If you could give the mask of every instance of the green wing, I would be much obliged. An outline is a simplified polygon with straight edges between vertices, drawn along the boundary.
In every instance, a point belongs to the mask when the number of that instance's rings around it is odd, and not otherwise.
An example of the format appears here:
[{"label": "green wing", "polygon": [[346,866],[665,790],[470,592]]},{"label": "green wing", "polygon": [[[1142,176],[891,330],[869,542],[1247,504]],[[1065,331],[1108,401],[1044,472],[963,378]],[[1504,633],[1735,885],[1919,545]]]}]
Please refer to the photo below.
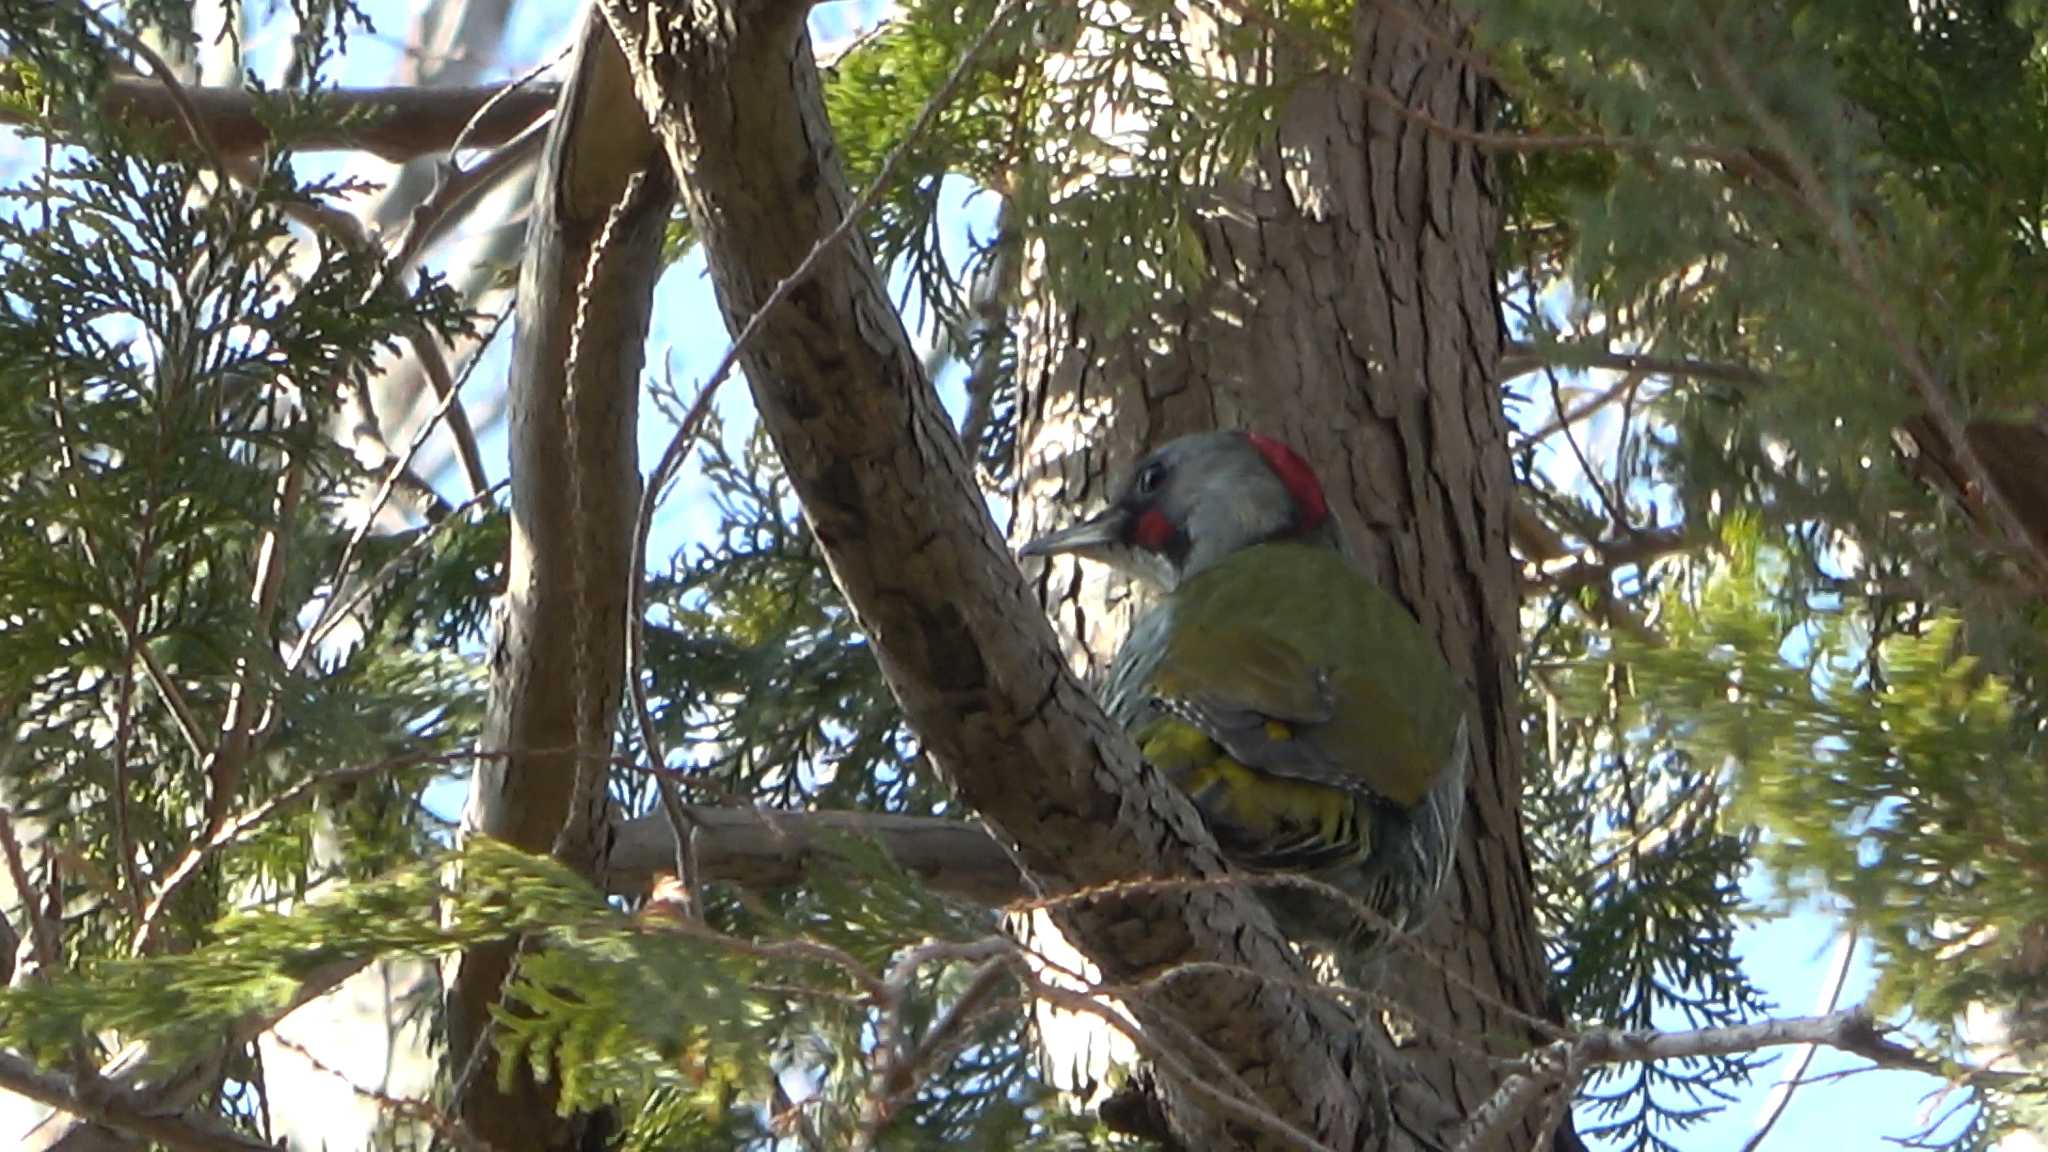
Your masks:
[{"label": "green wing", "polygon": [[1395,599],[1354,571],[1334,551],[1297,544],[1268,544],[1242,552],[1176,589],[1173,636],[1150,678],[1150,690],[1161,705],[1205,733],[1236,761],[1271,774],[1373,793],[1405,809],[1419,802],[1452,752],[1463,705],[1463,690],[1422,628]]}]

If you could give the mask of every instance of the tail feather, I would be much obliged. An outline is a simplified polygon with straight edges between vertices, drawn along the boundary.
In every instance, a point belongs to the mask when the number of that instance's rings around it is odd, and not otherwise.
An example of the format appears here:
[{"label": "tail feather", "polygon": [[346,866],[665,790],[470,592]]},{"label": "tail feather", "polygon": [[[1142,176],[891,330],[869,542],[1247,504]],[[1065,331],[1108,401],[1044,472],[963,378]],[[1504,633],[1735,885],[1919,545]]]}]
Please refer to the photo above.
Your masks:
[{"label": "tail feather", "polygon": [[1411,911],[1409,928],[1419,923],[1429,910],[1454,866],[1461,829],[1471,762],[1471,744],[1468,718],[1461,717],[1454,738],[1452,755],[1433,785],[1413,814],[1417,853],[1420,860],[1433,864],[1416,907]]}]

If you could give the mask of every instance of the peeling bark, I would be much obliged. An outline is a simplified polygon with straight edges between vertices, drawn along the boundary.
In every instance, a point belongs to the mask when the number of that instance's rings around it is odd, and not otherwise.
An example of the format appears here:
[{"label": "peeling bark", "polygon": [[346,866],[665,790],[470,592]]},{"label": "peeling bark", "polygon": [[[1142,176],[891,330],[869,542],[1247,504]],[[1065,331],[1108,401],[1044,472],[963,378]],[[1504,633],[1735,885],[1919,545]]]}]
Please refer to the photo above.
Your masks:
[{"label": "peeling bark", "polygon": [[[572,756],[518,750],[578,746],[603,755],[623,685],[625,620],[632,527],[639,489],[635,435],[639,379],[663,229],[673,201],[667,174],[631,92],[621,57],[602,21],[590,16],[551,133],[529,228],[509,389],[514,525],[507,592],[498,609],[491,661],[492,683],[482,745],[513,753],[479,762],[464,826],[531,852],[548,853],[595,877],[603,860],[605,819],[602,773],[586,773],[583,788]],[[509,1150],[572,1146],[577,1127],[555,1115],[554,1091],[519,1071],[509,1092],[498,1090],[495,1052],[485,1050],[456,1103],[457,1116],[494,1148]],[[450,982],[448,1013],[451,1067],[459,1072],[488,1037],[489,1009],[498,999],[515,953],[510,942],[464,953]],[[636,175],[645,173],[640,196],[622,216],[598,278],[585,285],[593,249],[608,217]],[[580,296],[587,294],[574,389],[579,447],[570,451],[563,412],[571,338]],[[578,692],[587,692],[587,731],[578,732]]]}]

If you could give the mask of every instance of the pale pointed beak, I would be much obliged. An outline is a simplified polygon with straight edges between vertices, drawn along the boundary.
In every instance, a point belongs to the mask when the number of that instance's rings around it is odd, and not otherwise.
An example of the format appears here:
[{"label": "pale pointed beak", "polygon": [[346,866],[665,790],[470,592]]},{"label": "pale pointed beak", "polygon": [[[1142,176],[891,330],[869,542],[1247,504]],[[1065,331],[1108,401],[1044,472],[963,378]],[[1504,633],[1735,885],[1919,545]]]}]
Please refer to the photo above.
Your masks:
[{"label": "pale pointed beak", "polygon": [[1048,556],[1062,553],[1088,555],[1123,546],[1126,542],[1126,513],[1113,505],[1094,517],[1040,536],[1028,542],[1018,549],[1018,557]]}]

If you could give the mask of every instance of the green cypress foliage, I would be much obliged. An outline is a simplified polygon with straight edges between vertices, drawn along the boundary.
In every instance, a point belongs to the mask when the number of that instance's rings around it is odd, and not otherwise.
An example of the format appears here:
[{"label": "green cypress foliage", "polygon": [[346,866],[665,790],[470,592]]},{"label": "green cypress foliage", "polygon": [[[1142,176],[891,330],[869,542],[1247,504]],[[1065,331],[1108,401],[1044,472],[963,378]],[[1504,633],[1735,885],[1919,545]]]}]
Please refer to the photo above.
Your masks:
[{"label": "green cypress foliage", "polygon": [[[1505,225],[1499,272],[1522,523],[1525,806],[1559,1006],[1575,1026],[1692,1028],[1752,1021],[1777,1009],[1731,950],[1767,888],[1835,911],[1873,946],[1877,1002],[1940,1059],[1980,1062],[1956,1026],[1972,1005],[2004,1013],[2020,1068],[2037,1068],[2048,1029],[2048,768],[2041,748],[2048,627],[2048,482],[2048,8],[2034,1],[1605,3],[1484,0],[1435,47],[1473,60],[1493,87]],[[481,330],[472,302],[294,218],[361,188],[310,171],[291,146],[361,19],[349,5],[301,4],[288,82],[260,100],[275,142],[230,183],[178,123],[145,129],[101,112],[114,41],[81,7],[0,0],[0,97],[48,154],[0,187],[0,798],[31,845],[32,880],[61,893],[58,970],[0,992],[0,1042],[57,1069],[137,1038],[172,1062],[279,1008],[311,973],[377,957],[443,958],[479,941],[532,932],[493,1039],[561,1084],[565,1107],[616,1107],[629,1148],[767,1147],[796,1122],[787,1084],[814,1087],[803,1139],[839,1148],[859,1131],[884,1026],[923,1036],[962,1001],[981,1008],[895,1108],[884,1147],[1068,1147],[1110,1139],[1037,1083],[1018,982],[981,980],[995,913],[938,898],[863,843],[806,889],[757,894],[714,888],[695,928],[485,840],[454,849],[443,803],[481,719],[488,621],[512,530],[501,492],[357,532],[360,498],[385,478],[339,444],[349,396],[410,340]],[[1199,223],[1305,85],[1350,85],[1350,4],[1129,1],[1119,6],[1023,5],[887,188],[866,236],[993,413],[979,455],[994,498],[1014,499],[1016,249],[1031,243],[1047,288],[1128,324],[1209,271]],[[719,526],[651,571],[645,684],[662,737],[703,800],[960,816],[902,721],[764,440],[738,427],[710,435],[700,458]],[[853,181],[869,180],[1000,6],[919,2],[829,67],[826,100]],[[1673,1149],[1767,1065],[1746,1056],[1603,1069],[1581,1098],[1580,1130],[1612,1148]],[[1964,1148],[2041,1117],[2035,1083],[1970,1083],[1924,1138]],[[944,252],[946,178],[1000,199],[1002,228],[962,266]],[[239,1042],[207,1107],[260,1132],[261,1066]],[[126,12],[162,43],[195,46],[189,11],[153,3]],[[648,775],[617,772],[613,795],[630,815],[656,811]],[[258,816],[222,844],[201,850],[207,813]],[[186,874],[160,909],[137,884]],[[220,752],[239,706],[247,754]],[[1129,136],[1103,133],[1103,110],[1134,115]]]}]

